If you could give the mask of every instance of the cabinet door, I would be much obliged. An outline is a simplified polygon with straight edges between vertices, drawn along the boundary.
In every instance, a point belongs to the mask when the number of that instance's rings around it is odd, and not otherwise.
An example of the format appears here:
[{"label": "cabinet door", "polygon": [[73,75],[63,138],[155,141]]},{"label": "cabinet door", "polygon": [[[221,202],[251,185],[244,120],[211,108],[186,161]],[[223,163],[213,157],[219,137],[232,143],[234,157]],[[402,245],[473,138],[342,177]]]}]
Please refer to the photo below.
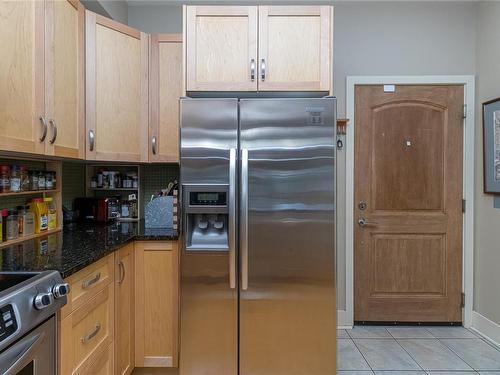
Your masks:
[{"label": "cabinet door", "polygon": [[11,151],[44,154],[45,148],[46,120],[44,116],[44,1],[0,1],[0,151]]},{"label": "cabinet door", "polygon": [[329,6],[259,6],[259,80],[258,89],[264,91],[330,91],[332,84],[332,63],[333,33],[333,7]]},{"label": "cabinet door", "polygon": [[140,162],[148,160],[147,146],[148,126],[148,35],[139,31],[86,10],[86,115],[87,145],[87,159]]},{"label": "cabinet door", "polygon": [[177,367],[178,327],[178,242],[162,242],[153,241],[149,242],[135,242],[135,265],[136,269],[135,290],[135,304],[136,308],[135,317],[135,367]]},{"label": "cabinet door", "polygon": [[256,91],[257,87],[256,71],[254,67],[257,62],[257,7],[253,6],[187,6],[185,10],[186,40],[186,47],[187,91]]},{"label": "cabinet door", "polygon": [[84,118],[84,6],[77,0],[66,0],[56,1],[46,1],[46,23],[45,84],[46,96],[45,105],[49,130],[46,145],[46,154],[64,157],[84,158],[85,127]]},{"label": "cabinet door", "polygon": [[116,373],[120,375],[127,375],[131,373],[134,368],[134,291],[134,244],[129,244],[115,253],[115,262],[116,266],[115,273],[116,278],[115,287],[115,365]]},{"label": "cabinet door", "polygon": [[183,94],[182,55],[183,48],[182,43],[182,36],[178,34],[152,34],[150,40],[150,101],[149,158],[149,162],[179,162],[179,99]]}]

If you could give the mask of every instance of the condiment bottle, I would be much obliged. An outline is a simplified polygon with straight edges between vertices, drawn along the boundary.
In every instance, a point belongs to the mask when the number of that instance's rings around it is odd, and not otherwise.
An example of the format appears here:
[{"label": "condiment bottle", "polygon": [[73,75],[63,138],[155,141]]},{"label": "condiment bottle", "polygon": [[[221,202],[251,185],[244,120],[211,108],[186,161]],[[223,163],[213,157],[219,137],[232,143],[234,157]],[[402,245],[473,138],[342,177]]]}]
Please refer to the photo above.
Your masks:
[{"label": "condiment bottle", "polygon": [[2,209],[0,213],[2,218],[2,230],[1,228],[2,236],[2,242],[5,242],[7,239],[7,231],[6,227],[7,223],[8,211],[7,209]]},{"label": "condiment bottle", "polygon": [[32,211],[34,215],[35,221],[35,233],[42,233],[48,229],[48,210],[47,206],[42,198],[35,198],[30,204],[30,211]]},{"label": "condiment bottle", "polygon": [[56,229],[57,225],[57,212],[55,204],[52,197],[45,197],[44,200],[48,210],[48,230],[51,230]]},{"label": "condiment bottle", "polygon": [[27,168],[25,167],[27,166],[21,166],[20,169],[21,187],[21,191],[29,191],[30,189],[30,182]]},{"label": "condiment bottle", "polygon": [[8,213],[6,228],[7,232],[6,238],[9,240],[18,239],[19,235],[18,214],[16,210],[9,210]]},{"label": "condiment bottle", "polygon": [[38,171],[33,170],[29,170],[31,171],[28,171],[29,178],[29,182],[30,184],[29,189],[34,191],[37,190],[38,190]]},{"label": "condiment bottle", "polygon": [[29,236],[34,234],[34,225],[35,225],[33,212],[29,211],[29,206],[27,205],[25,206],[24,207],[24,211],[25,210],[23,223],[24,227],[23,228],[23,232],[24,236]]},{"label": "condiment bottle", "polygon": [[46,188],[46,176],[44,171],[39,171],[38,174],[38,190],[45,190]]},{"label": "condiment bottle", "polygon": [[10,191],[13,192],[19,192],[21,189],[21,181],[20,170],[18,166],[14,165],[12,165],[10,171],[11,169],[10,176]]},{"label": "condiment bottle", "polygon": [[20,237],[25,235],[23,231],[24,229],[24,225],[25,213],[26,213],[24,204],[23,206],[18,206],[16,207],[17,211],[18,225],[18,233]]},{"label": "condiment bottle", "polygon": [[7,165],[1,165],[0,168],[0,192],[4,193],[6,192],[10,192],[10,167]]}]

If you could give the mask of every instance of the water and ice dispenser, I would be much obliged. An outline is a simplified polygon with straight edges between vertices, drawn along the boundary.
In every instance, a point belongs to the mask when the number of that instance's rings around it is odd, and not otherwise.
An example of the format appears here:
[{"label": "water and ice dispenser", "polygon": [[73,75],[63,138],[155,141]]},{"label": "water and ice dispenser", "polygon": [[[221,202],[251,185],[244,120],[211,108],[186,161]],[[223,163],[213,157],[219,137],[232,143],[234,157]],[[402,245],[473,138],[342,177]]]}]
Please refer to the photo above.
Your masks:
[{"label": "water and ice dispenser", "polygon": [[229,211],[229,206],[228,202],[229,196],[228,185],[183,185],[183,208],[186,251],[227,251],[229,247],[228,225]]}]

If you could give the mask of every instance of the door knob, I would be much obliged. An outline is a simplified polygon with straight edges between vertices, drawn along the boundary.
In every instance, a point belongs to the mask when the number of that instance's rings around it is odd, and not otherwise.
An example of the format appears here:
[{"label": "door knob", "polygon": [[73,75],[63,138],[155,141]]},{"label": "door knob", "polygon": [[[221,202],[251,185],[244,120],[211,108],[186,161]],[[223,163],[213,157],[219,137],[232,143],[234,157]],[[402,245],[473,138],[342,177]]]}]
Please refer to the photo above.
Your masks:
[{"label": "door knob", "polygon": [[358,225],[362,227],[371,226],[375,226],[376,224],[377,223],[367,221],[366,219],[362,217],[358,221]]}]

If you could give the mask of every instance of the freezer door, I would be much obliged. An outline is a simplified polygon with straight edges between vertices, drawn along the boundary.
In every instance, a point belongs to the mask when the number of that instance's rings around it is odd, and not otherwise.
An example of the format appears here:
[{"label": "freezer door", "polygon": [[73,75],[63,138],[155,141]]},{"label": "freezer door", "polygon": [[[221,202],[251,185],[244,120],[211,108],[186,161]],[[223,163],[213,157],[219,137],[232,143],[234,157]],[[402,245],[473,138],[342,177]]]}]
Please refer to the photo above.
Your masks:
[{"label": "freezer door", "polygon": [[240,101],[241,192],[240,199],[240,252],[241,266],[240,303],[240,375],[335,375],[336,351],[335,259],[335,191],[335,99],[326,99],[249,99]]},{"label": "freezer door", "polygon": [[[235,238],[230,238],[230,248],[217,247],[200,250],[188,250],[183,246],[181,256],[181,299],[180,356],[179,371],[181,375],[237,375],[237,357],[238,291],[235,287]],[[215,191],[227,191],[228,195],[235,194],[236,188],[230,180],[235,179],[238,124],[238,103],[236,99],[182,99],[180,104],[181,120],[181,161],[180,165],[182,192],[201,191],[205,194]],[[220,215],[211,213],[210,207],[201,206],[197,208],[184,209],[182,212],[184,224],[188,219],[195,224],[197,219],[204,220]],[[234,206],[230,206],[227,211],[229,216],[224,223],[229,223],[236,219]],[[204,233],[210,237],[212,232],[202,229],[200,236]],[[189,196],[184,196],[183,202],[189,206]],[[188,234],[184,228],[184,237]],[[187,243],[183,237],[182,244]]]}]

